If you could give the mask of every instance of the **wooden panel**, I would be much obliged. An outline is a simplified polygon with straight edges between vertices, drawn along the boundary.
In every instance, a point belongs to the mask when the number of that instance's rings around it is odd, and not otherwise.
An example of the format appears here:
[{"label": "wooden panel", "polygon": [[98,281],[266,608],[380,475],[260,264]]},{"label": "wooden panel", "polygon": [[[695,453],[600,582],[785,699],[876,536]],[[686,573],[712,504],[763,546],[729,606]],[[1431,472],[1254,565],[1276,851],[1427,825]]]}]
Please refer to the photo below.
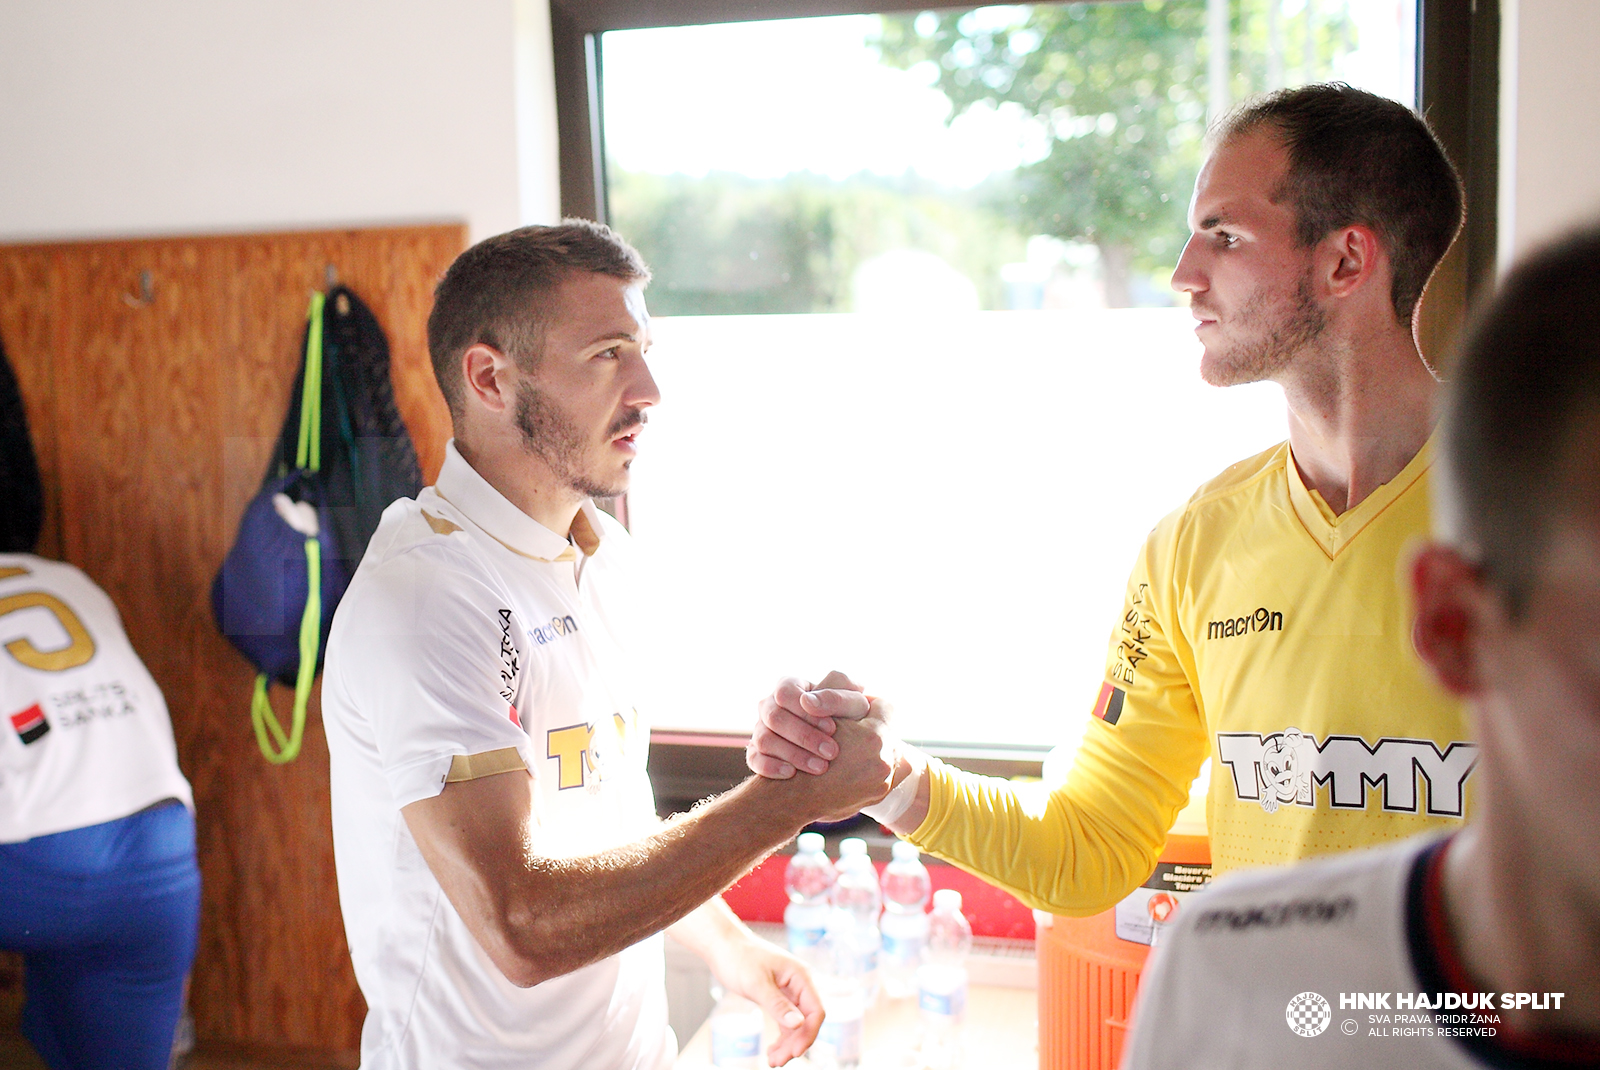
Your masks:
[{"label": "wooden panel", "polygon": [[[258,485],[289,402],[309,290],[323,287],[328,265],[372,307],[390,340],[397,401],[414,437],[427,481],[437,474],[450,424],[426,354],[425,323],[434,282],[465,243],[464,227],[450,226],[0,248],[0,328],[23,386],[52,504],[44,548],[86,569],[116,600],[133,643],[162,687],[172,713],[181,763],[195,789],[203,892],[202,934],[189,997],[201,1043],[340,1052],[356,1048],[364,1007],[351,972],[334,882],[325,739],[314,697],[300,759],[285,767],[270,766],[257,752],[247,713],[252,670],[215,630],[209,606],[209,584]],[[151,301],[140,297],[140,273],[149,272]],[[289,696],[279,687],[274,703],[286,712]]]}]

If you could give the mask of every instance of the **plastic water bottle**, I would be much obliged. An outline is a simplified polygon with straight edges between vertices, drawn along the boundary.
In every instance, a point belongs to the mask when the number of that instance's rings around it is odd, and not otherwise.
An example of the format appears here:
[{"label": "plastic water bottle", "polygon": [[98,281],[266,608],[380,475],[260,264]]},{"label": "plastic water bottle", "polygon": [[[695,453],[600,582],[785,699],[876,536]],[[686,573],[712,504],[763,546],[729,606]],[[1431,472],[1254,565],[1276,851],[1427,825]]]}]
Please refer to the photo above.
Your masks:
[{"label": "plastic water bottle", "polygon": [[917,846],[897,840],[892,847],[892,860],[883,872],[881,883],[884,911],[881,921],[882,949],[880,959],[883,989],[890,998],[900,999],[915,993],[917,972],[921,963],[929,925],[927,910],[931,888],[928,872],[920,861]]},{"label": "plastic water bottle", "polygon": [[878,874],[867,853],[867,846],[863,839],[853,837],[841,840],[837,879],[833,892],[833,903],[836,912],[846,913],[852,918],[856,928],[853,941],[856,952],[862,959],[860,970],[864,980],[866,1002],[869,1006],[876,997],[879,983],[879,953],[880,945],[879,916],[882,902]]},{"label": "plastic water bottle", "polygon": [[816,1041],[809,1054],[810,1062],[827,1070],[847,1070],[858,1066],[861,1060],[865,1011],[868,1002],[859,924],[847,910],[836,908],[830,916],[824,945],[828,951],[817,979],[826,1016]]},{"label": "plastic water bottle", "polygon": [[784,913],[789,951],[810,965],[815,965],[827,928],[830,906],[831,892],[836,880],[835,868],[824,852],[824,839],[819,833],[802,833],[797,840],[797,851],[790,859],[785,874],[785,886],[790,902]]},{"label": "plastic water bottle", "polygon": [[918,1065],[932,1070],[951,1070],[962,1065],[961,1032],[967,994],[967,960],[972,940],[971,929],[961,911],[961,893],[952,889],[942,889],[934,894],[924,961],[918,973],[918,997],[921,1022],[921,1036],[918,1049]]},{"label": "plastic water bottle", "polygon": [[713,1066],[735,1070],[756,1070],[764,1065],[761,1055],[763,1015],[758,1005],[734,993],[725,992],[714,980],[710,990],[716,1003],[710,1017],[710,1041]]}]

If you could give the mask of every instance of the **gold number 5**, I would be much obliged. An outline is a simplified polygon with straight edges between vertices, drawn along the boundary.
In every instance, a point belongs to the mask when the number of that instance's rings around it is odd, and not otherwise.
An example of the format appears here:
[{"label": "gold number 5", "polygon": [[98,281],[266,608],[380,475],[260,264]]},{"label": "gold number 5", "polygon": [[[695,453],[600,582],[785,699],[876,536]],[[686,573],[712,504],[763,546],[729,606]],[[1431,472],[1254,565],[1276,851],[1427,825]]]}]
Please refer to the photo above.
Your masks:
[{"label": "gold number 5", "polygon": [[76,614],[65,604],[51,594],[35,591],[0,598],[0,617],[29,608],[39,607],[51,611],[72,640],[67,647],[42,652],[27,638],[18,638],[5,644],[5,648],[18,662],[32,669],[55,672],[64,671],[86,663],[95,655],[95,642]]}]

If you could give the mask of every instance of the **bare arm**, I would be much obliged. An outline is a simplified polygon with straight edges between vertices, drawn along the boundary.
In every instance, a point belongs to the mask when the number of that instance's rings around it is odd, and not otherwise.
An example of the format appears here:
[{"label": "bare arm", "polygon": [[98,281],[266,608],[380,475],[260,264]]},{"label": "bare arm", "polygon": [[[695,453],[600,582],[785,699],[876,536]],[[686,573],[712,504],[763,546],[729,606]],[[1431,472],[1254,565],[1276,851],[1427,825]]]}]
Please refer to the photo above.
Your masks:
[{"label": "bare arm", "polygon": [[681,919],[723,889],[815,817],[819,807],[832,813],[869,804],[884,796],[891,772],[869,725],[840,726],[841,742],[857,742],[826,776],[777,781],[753,778],[638,841],[597,854],[570,858],[545,857],[536,852],[532,778],[520,770],[446,785],[438,796],[408,804],[401,812],[427,864],[465,923],[498,968],[515,984],[528,987],[608,957]]},{"label": "bare arm", "polygon": [[674,938],[704,958],[725,988],[757,1003],[779,1026],[780,1034],[768,1050],[769,1065],[778,1066],[805,1052],[815,1039],[823,1019],[822,1003],[806,967],[795,957],[754,935],[733,913],[719,896],[713,898],[667,930]]}]

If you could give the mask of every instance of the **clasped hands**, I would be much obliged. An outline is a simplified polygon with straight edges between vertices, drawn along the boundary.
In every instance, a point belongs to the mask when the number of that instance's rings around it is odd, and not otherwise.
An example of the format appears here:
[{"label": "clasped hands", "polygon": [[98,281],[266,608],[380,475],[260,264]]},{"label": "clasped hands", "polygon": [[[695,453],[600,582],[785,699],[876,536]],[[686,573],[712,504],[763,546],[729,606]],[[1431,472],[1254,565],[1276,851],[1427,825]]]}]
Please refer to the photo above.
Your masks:
[{"label": "clasped hands", "polygon": [[815,685],[793,677],[782,680],[772,695],[758,703],[758,720],[745,753],[750,770],[771,780],[791,780],[799,770],[805,774],[809,820],[842,820],[883,799],[889,790],[901,758],[902,744],[887,728],[891,710],[887,703],[865,694],[862,688],[842,673],[831,672]]}]

